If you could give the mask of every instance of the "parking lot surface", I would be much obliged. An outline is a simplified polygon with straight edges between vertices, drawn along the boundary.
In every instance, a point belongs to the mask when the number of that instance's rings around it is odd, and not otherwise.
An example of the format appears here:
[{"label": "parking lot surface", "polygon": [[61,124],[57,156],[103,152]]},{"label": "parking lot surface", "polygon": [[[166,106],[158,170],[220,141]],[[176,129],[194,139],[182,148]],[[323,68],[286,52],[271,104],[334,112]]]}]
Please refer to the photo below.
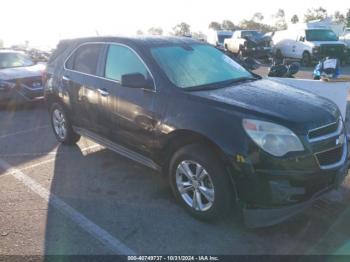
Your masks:
[{"label": "parking lot surface", "polygon": [[[249,230],[232,215],[224,221],[213,223],[207,223],[196,220],[184,211],[175,201],[165,180],[157,173],[124,158],[84,138],[80,140],[77,146],[64,146],[57,143],[50,126],[47,111],[43,103],[38,103],[28,108],[11,109],[1,108],[0,116],[0,255],[89,254],[208,254],[216,255],[229,254],[350,254],[350,179],[346,180],[338,191],[332,191],[303,213],[279,225],[257,230]],[[258,72],[264,74],[267,68],[260,68]],[[309,73],[304,71],[300,75]]]}]

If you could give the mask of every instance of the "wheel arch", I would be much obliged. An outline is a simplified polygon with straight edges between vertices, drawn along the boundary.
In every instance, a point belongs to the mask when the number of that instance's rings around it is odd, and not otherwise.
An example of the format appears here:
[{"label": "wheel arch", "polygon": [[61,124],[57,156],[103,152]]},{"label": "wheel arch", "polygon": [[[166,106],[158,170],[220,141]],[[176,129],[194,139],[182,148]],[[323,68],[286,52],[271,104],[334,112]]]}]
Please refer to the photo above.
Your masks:
[{"label": "wheel arch", "polygon": [[213,140],[206,136],[197,132],[191,130],[181,129],[182,130],[177,130],[167,135],[167,137],[164,142],[159,155],[161,155],[159,159],[162,167],[162,176],[167,177],[168,175],[169,167],[172,156],[180,149],[185,146],[193,144],[200,144],[205,146],[211,149],[218,158],[225,166],[228,175],[231,182],[231,185],[235,192],[235,196],[237,201],[239,198],[237,185],[237,181],[235,181],[235,174],[237,170],[230,162],[228,158],[218,144],[216,144]]}]

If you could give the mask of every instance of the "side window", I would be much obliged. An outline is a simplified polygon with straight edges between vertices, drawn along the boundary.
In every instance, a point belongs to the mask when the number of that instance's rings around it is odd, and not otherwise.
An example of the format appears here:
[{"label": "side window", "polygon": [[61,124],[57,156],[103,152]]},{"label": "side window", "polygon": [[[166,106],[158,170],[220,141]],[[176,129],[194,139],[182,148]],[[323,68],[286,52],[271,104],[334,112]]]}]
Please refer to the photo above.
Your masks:
[{"label": "side window", "polygon": [[66,63],[67,68],[70,69],[80,72],[88,74],[95,75],[97,70],[97,67],[99,56],[102,46],[101,44],[88,44],[80,47],[79,47]]},{"label": "side window", "polygon": [[140,73],[144,75],[146,79],[149,78],[148,72],[145,66],[137,55],[130,49],[124,46],[114,45],[110,45],[107,56],[105,70],[105,77],[113,80],[120,81],[122,75],[127,74],[136,73]]}]

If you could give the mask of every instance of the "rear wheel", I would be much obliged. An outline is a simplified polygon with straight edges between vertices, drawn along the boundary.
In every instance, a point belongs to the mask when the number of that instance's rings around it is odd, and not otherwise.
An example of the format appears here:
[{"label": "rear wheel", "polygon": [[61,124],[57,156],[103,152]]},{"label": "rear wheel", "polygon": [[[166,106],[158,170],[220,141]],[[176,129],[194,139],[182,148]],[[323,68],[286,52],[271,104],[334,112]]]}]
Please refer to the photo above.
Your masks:
[{"label": "rear wheel", "polygon": [[174,195],[186,210],[191,214],[200,219],[211,220],[222,217],[231,210],[235,194],[234,189],[223,164],[212,154],[208,148],[198,144],[186,146],[176,152],[172,158],[170,165],[170,182]]},{"label": "rear wheel", "polygon": [[57,103],[53,103],[50,110],[50,115],[51,123],[53,130],[57,140],[62,143],[71,145],[74,144],[79,141],[80,137],[77,133],[75,133],[73,129],[70,121],[62,105],[61,105]]}]

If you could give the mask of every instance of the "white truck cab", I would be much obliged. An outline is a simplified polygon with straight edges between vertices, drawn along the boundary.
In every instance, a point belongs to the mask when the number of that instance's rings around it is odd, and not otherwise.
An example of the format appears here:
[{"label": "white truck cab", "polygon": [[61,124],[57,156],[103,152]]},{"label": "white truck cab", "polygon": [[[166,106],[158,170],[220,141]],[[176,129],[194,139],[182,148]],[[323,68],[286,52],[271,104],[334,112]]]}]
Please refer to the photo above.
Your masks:
[{"label": "white truck cab", "polygon": [[275,32],[273,39],[273,52],[276,56],[296,59],[300,59],[304,65],[309,65],[314,61],[316,62],[328,56],[338,58],[342,61],[346,60],[348,56],[348,51],[344,42],[340,41],[334,31],[326,26],[320,26],[315,27],[306,25],[305,27],[297,28],[297,27],[282,31]]},{"label": "white truck cab", "polygon": [[207,38],[207,42],[212,45],[217,47],[223,49],[224,45],[224,40],[232,37],[233,33],[232,31],[222,30],[210,30],[208,33]]}]

